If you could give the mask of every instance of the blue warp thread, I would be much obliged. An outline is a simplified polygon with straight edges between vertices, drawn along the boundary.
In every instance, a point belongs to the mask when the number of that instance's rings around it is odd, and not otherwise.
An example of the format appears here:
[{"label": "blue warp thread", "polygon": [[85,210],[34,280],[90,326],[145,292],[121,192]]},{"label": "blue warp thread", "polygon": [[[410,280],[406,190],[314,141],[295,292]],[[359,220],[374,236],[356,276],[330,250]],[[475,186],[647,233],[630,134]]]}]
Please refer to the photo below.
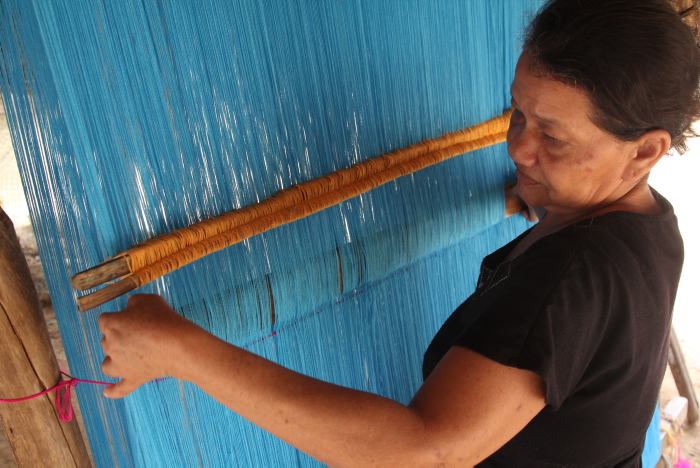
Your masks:
[{"label": "blue warp thread", "polygon": [[[97,313],[124,307],[124,297],[85,315],[77,313],[69,276],[151,236],[266,198],[284,187],[348,166],[360,160],[493,117],[509,106],[511,81],[523,27],[541,0],[445,1],[369,0],[330,2],[293,0],[187,1],[4,0],[0,5],[0,85],[41,255],[72,373],[87,378],[102,379]],[[472,290],[481,257],[525,229],[522,219],[503,220],[502,186],[512,175],[512,165],[502,144],[417,173],[318,214],[251,239],[177,271],[143,289],[164,295],[181,313],[221,337],[303,373],[407,402],[420,384],[422,352],[443,320]],[[96,466],[312,466],[318,463],[220,406],[194,387],[170,380],[149,384],[122,402],[103,399],[98,389],[82,388],[78,396]]]}]

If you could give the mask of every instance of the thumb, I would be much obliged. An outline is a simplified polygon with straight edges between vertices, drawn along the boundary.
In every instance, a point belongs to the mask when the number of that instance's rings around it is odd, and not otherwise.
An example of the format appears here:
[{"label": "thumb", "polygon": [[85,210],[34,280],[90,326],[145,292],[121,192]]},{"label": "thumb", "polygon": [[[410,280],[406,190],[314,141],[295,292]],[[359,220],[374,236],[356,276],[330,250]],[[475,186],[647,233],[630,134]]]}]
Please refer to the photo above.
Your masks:
[{"label": "thumb", "polygon": [[106,387],[102,394],[106,397],[114,399],[118,398],[122,398],[130,394],[143,384],[143,382],[136,382],[132,380],[127,380],[123,379],[115,384]]}]

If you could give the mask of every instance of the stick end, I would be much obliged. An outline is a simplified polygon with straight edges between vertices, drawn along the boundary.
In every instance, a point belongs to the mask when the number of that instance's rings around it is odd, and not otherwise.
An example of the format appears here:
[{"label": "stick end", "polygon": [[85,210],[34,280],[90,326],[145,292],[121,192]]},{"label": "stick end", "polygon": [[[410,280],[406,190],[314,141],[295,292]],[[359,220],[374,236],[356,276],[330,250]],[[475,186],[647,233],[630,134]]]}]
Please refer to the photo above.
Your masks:
[{"label": "stick end", "polygon": [[119,256],[106,261],[87,270],[78,273],[71,278],[71,283],[74,288],[80,290],[84,290],[98,286],[103,283],[126,275],[130,273],[128,257],[124,256]]},{"label": "stick end", "polygon": [[126,293],[135,289],[139,286],[133,278],[129,277],[116,282],[96,291],[77,298],[77,303],[79,311],[86,312],[92,309],[108,302]]}]

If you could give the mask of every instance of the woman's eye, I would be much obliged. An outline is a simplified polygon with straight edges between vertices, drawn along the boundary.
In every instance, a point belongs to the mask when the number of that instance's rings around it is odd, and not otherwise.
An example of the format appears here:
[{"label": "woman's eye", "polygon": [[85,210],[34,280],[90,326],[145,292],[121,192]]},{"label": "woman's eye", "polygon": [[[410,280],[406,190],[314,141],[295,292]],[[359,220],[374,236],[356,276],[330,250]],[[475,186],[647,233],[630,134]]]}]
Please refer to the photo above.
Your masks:
[{"label": "woman's eye", "polygon": [[544,139],[548,142],[553,144],[557,144],[561,143],[561,140],[547,134],[543,134]]},{"label": "woman's eye", "polygon": [[520,110],[514,109],[511,116],[511,122],[515,124],[519,124],[524,122],[525,120],[524,116]]}]

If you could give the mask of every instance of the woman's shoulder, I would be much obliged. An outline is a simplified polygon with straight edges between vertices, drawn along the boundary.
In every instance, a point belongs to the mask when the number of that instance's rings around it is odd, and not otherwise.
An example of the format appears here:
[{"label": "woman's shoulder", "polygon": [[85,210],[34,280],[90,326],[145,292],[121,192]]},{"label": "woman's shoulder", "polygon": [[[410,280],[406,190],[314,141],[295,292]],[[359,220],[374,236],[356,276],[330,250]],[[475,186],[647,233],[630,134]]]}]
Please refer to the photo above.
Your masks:
[{"label": "woman's shoulder", "polygon": [[576,239],[581,255],[590,255],[601,261],[609,262],[618,268],[644,268],[651,274],[651,270],[662,271],[673,276],[680,272],[683,260],[683,242],[672,206],[663,196],[653,191],[660,209],[657,214],[645,214],[621,211],[609,213],[574,225],[568,234],[569,238]]},{"label": "woman's shoulder", "polygon": [[672,206],[662,195],[652,189],[659,206],[659,212],[654,214],[646,214],[623,211],[613,211],[577,222],[539,240],[530,248],[524,257],[536,263],[537,259],[558,257],[562,260],[571,260],[577,257],[591,257],[595,260],[602,262],[618,260],[628,265],[636,263],[635,258],[642,262],[655,260],[665,264],[670,263],[681,264],[683,257],[683,242]]}]

